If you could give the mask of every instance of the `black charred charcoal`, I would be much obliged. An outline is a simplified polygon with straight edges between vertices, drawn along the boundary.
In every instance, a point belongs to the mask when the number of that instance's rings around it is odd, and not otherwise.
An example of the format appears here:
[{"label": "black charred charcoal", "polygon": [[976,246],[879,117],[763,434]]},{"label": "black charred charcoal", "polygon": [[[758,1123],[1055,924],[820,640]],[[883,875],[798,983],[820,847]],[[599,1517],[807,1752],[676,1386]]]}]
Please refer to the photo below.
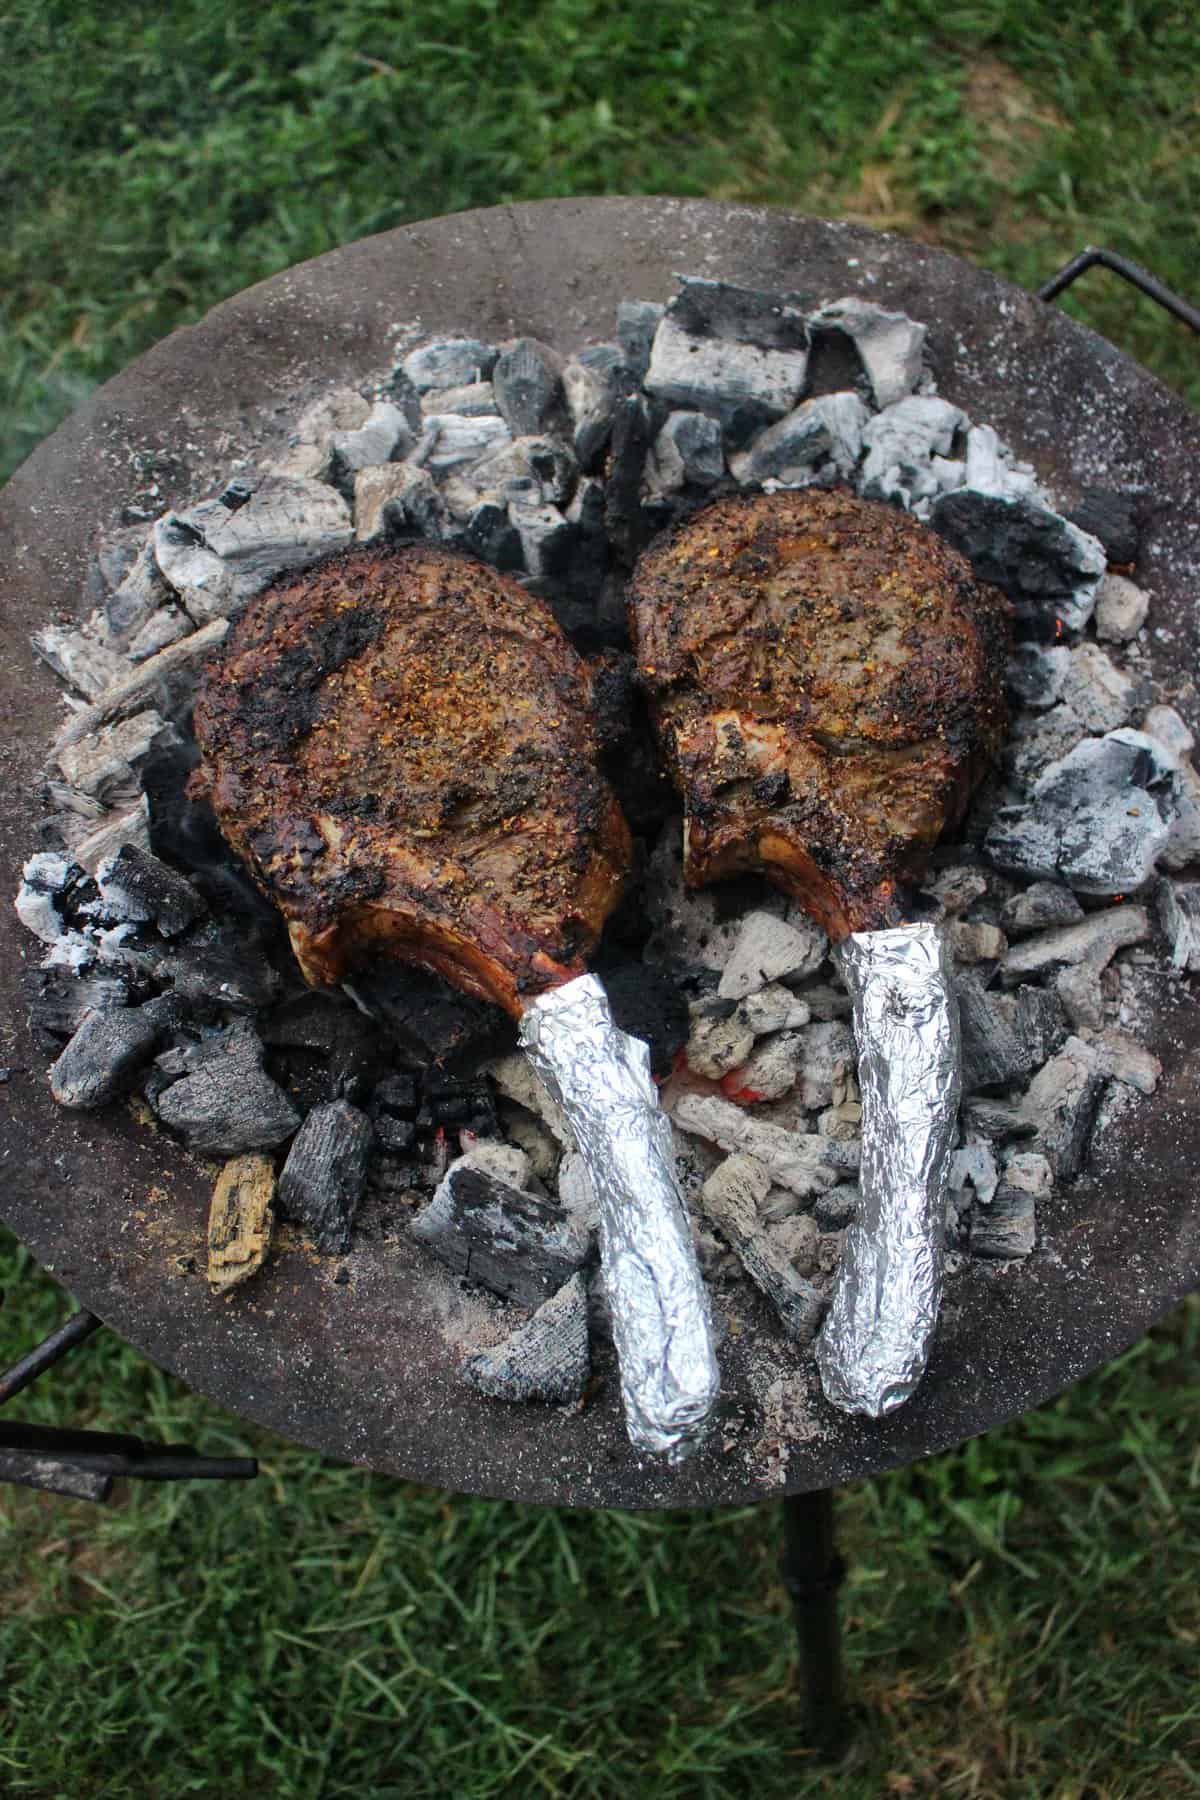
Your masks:
[{"label": "black charred charcoal", "polygon": [[195,742],[188,734],[181,743],[168,746],[147,761],[141,776],[148,805],[150,845],[154,855],[186,875],[212,908],[223,917],[246,917],[278,929],[277,914],[233,856],[221,834],[210,806],[204,799],[186,794],[186,781],[201,759]]},{"label": "black charred charcoal", "polygon": [[309,1228],[320,1251],[343,1252],[349,1248],[354,1217],[365,1187],[372,1136],[372,1125],[364,1113],[341,1099],[312,1110],[292,1144],[278,1182],[278,1204],[283,1215]]},{"label": "black charred charcoal", "polygon": [[1004,1013],[977,978],[959,974],[957,986],[963,1057],[963,1089],[965,1093],[1007,1086],[1029,1072],[1035,1066],[1027,1039],[1013,1028]]},{"label": "black charred charcoal", "polygon": [[530,1319],[497,1346],[468,1355],[461,1368],[466,1382],[487,1397],[514,1402],[540,1402],[564,1404],[582,1397],[590,1374],[587,1289],[583,1276],[577,1273],[558,1293],[543,1303]]},{"label": "black charred charcoal", "polygon": [[562,404],[562,390],[559,359],[554,351],[532,338],[520,338],[499,355],[492,372],[493,391],[498,410],[514,436],[539,435]]},{"label": "black charred charcoal", "polygon": [[1032,1137],[1036,1130],[1036,1125],[1022,1114],[1016,1106],[998,1099],[970,1098],[963,1102],[962,1119],[965,1129],[978,1133],[995,1143]]},{"label": "black charred charcoal", "polygon": [[747,288],[703,277],[682,277],[679,290],[667,309],[675,325],[690,337],[718,339],[776,351],[805,351],[810,341],[806,314],[776,293]]},{"label": "black charred charcoal", "polygon": [[615,1020],[620,1029],[648,1043],[652,1073],[663,1077],[670,1072],[675,1056],[687,1041],[690,1025],[687,1001],[675,983],[665,978],[659,970],[640,961],[624,960],[620,962],[602,962],[597,970],[606,991]]},{"label": "black charred charcoal", "polygon": [[1025,1046],[1029,1069],[1035,1069],[1058,1051],[1068,1037],[1069,1025],[1063,1004],[1055,990],[1026,985],[1016,989],[1016,1007],[1015,1030]]},{"label": "black charred charcoal", "polygon": [[297,1047],[270,1050],[266,1060],[267,1071],[289,1098],[298,1111],[305,1116],[315,1108],[338,1098],[344,1098],[332,1073],[330,1061],[323,1054]]},{"label": "black charred charcoal", "polygon": [[1001,1183],[988,1207],[976,1206],[972,1211],[969,1245],[971,1255],[990,1260],[1009,1260],[1027,1257],[1033,1250],[1036,1239],[1036,1200],[1034,1194],[1023,1189]]},{"label": "black charred charcoal", "polygon": [[152,1104],[163,1123],[183,1137],[189,1149],[212,1154],[236,1155],[246,1151],[271,1148],[289,1138],[299,1127],[301,1117],[284,1092],[262,1068],[263,1046],[249,1026],[241,1024],[211,1035],[190,1048],[170,1050],[156,1060],[156,1076],[171,1078],[168,1086],[157,1092]]},{"label": "black charred charcoal", "polygon": [[493,501],[484,501],[472,511],[465,529],[465,548],[501,571],[520,570],[523,566],[523,553],[520,535],[512,524],[506,507]]},{"label": "black charred charcoal", "polygon": [[410,1149],[416,1140],[417,1126],[413,1120],[401,1118],[387,1113],[373,1111],[371,1115],[377,1142],[380,1148],[389,1153],[398,1154]]},{"label": "black charred charcoal", "polygon": [[457,1064],[482,1053],[510,1027],[501,1009],[458,992],[439,976],[378,958],[358,971],[353,978],[354,992],[382,1028],[403,1059],[416,1066]]},{"label": "black charred charcoal", "polygon": [[352,1045],[374,1046],[378,1038],[378,1028],[351,1001],[339,995],[309,990],[288,997],[270,1010],[260,1028],[265,1043],[281,1047],[292,1047],[321,1052],[332,1059]]},{"label": "black charred charcoal", "polygon": [[632,394],[619,402],[614,413],[609,452],[605,502],[605,527],[610,544],[624,567],[631,568],[650,536],[651,526],[645,515],[641,500],[643,478],[651,441],[651,424],[647,407],[639,396]]},{"label": "black charred charcoal", "polygon": [[558,1291],[583,1264],[591,1251],[591,1236],[555,1203],[516,1188],[465,1159],[449,1170],[431,1201],[413,1220],[412,1234],[456,1274],[524,1305],[535,1306]]},{"label": "black charred charcoal", "polygon": [[418,1085],[416,1075],[408,1072],[390,1071],[375,1084],[371,1102],[372,1113],[381,1113],[395,1118],[414,1119],[419,1108]]},{"label": "black charred charcoal", "polygon": [[633,730],[634,716],[634,658],[628,652],[608,650],[596,657],[589,666],[592,682],[593,705],[596,717],[599,745],[602,752],[620,749],[628,740]]},{"label": "black charred charcoal", "polygon": [[167,1027],[167,1015],[157,1002],[149,1002],[146,1006],[93,1012],[86,1016],[50,1070],[50,1088],[58,1104],[74,1110],[91,1110],[104,1106],[131,1086],[138,1071],[149,1058]]},{"label": "black charred charcoal", "polygon": [[632,373],[639,379],[643,377],[649,365],[652,342],[665,309],[661,303],[637,300],[619,302],[617,313],[616,335]]},{"label": "black charred charcoal", "polygon": [[416,1120],[418,1129],[424,1132],[441,1127],[448,1132],[469,1131],[486,1138],[499,1138],[500,1132],[493,1089],[484,1077],[460,1080],[445,1074],[430,1072],[422,1079],[420,1105]]},{"label": "black charred charcoal", "polygon": [[188,880],[155,856],[132,844],[125,844],[101,865],[97,873],[99,896],[118,921],[151,922],[166,937],[176,936],[201,917],[207,909],[205,901]]},{"label": "black charred charcoal", "polygon": [[77,978],[58,970],[29,969],[22,973],[22,982],[30,1025],[34,1030],[62,1037],[71,1036],[89,1011],[106,1011],[128,1006],[134,997],[132,980],[126,971],[97,973]]},{"label": "black charred charcoal", "polygon": [[202,927],[187,940],[162,953],[155,968],[158,977],[171,983],[174,991],[199,1010],[255,1011],[270,1004],[280,994],[281,978],[269,959],[265,943],[252,931],[213,921]]},{"label": "black charred charcoal", "polygon": [[[366,1098],[379,1071],[384,1055],[379,1028],[346,998],[328,993],[307,991],[287,998],[271,1010],[261,1027],[264,1042],[279,1050],[317,1054],[325,1061],[325,1089],[320,1099],[344,1098],[358,1105]],[[315,1073],[302,1067],[305,1092],[315,1091],[318,1085]]]},{"label": "black charred charcoal", "polygon": [[1135,495],[1103,487],[1084,488],[1080,505],[1065,515],[1069,521],[1099,540],[1111,564],[1125,566],[1136,563],[1140,542],[1139,502]]}]

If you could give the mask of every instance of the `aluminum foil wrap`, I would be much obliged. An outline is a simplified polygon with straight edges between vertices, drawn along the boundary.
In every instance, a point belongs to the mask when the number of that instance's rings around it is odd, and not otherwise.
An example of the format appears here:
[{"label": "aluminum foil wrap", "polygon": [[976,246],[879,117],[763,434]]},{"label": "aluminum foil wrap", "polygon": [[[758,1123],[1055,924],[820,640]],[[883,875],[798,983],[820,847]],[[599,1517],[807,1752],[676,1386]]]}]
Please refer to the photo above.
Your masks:
[{"label": "aluminum foil wrap", "polygon": [[539,997],[524,1011],[520,1037],[540,1078],[560,1102],[589,1171],[598,1202],[600,1249],[611,1307],[627,1430],[633,1445],[680,1463],[702,1443],[720,1389],[707,1300],[675,1174],[671,1125],[659,1108],[646,1044],[617,1028],[602,986],[594,976],[583,976]]},{"label": "aluminum foil wrap", "polygon": [[838,949],[839,961],[852,997],[863,1105],[860,1210],[847,1235],[828,1314],[815,1348],[826,1398],[841,1409],[879,1418],[912,1396],[925,1369],[940,1302],[943,1264],[945,1188],[955,1137],[961,1078],[957,1000],[944,943],[936,927],[925,923],[850,935]]}]

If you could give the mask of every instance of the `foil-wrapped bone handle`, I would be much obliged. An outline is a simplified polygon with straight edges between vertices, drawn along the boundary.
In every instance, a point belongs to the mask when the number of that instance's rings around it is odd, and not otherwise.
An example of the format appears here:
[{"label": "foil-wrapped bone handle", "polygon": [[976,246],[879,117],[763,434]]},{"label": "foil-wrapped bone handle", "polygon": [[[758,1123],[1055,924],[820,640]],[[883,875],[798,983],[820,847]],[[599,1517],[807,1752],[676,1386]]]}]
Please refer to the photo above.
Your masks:
[{"label": "foil-wrapped bone handle", "polygon": [[680,1463],[701,1445],[720,1390],[708,1305],[675,1172],[671,1126],[659,1106],[645,1043],[617,1028],[600,981],[586,974],[536,998],[521,1016],[520,1038],[537,1072],[562,1107],[591,1176],[598,1203],[600,1250],[609,1296],[628,1436],[634,1445]]},{"label": "foil-wrapped bone handle", "polygon": [[843,1410],[879,1418],[911,1397],[924,1373],[940,1304],[943,1265],[945,1188],[954,1143],[961,1079],[957,1000],[944,942],[936,926],[922,924],[850,935],[838,948],[839,961],[852,998],[863,1108],[859,1214],[849,1229],[826,1320],[815,1348],[826,1398]]}]

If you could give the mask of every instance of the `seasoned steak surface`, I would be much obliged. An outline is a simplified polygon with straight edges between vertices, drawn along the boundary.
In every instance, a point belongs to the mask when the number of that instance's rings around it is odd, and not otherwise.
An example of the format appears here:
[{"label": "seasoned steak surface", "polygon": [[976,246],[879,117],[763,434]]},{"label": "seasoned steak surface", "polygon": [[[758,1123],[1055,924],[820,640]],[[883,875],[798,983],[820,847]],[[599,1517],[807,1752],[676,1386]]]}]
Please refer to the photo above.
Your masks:
[{"label": "seasoned steak surface", "polygon": [[923,855],[964,810],[970,789],[999,745],[1005,722],[1003,687],[1009,608],[1002,595],[976,581],[967,562],[924,525],[891,507],[838,490],[806,490],[720,499],[650,546],[635,569],[628,600],[640,675],[650,696],[665,759],[685,802],[685,876],[693,885],[759,868],[800,899],[834,936],[895,922],[894,884],[919,872]]},{"label": "seasoned steak surface", "polygon": [[195,731],[205,761],[199,775],[225,836],[284,914],[303,974],[313,983],[334,983],[365,953],[381,951],[440,970],[461,987],[515,1011],[536,992],[578,974],[623,886],[629,857],[629,831],[599,771],[588,674],[542,601],[484,564],[422,544],[385,551],[353,550],[279,582],[252,601],[203,675],[195,708]]}]

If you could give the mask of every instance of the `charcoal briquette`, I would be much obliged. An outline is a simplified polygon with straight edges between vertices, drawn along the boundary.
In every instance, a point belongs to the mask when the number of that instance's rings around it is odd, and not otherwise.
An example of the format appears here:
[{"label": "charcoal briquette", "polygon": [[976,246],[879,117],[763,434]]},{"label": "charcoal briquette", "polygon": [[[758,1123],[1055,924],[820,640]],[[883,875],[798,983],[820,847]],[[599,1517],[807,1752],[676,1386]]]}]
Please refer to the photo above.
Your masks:
[{"label": "charcoal briquette", "polygon": [[283,1215],[309,1228],[318,1249],[324,1252],[345,1252],[350,1246],[353,1220],[365,1187],[373,1128],[365,1113],[339,1099],[313,1110],[297,1132],[278,1180],[278,1204]]}]

